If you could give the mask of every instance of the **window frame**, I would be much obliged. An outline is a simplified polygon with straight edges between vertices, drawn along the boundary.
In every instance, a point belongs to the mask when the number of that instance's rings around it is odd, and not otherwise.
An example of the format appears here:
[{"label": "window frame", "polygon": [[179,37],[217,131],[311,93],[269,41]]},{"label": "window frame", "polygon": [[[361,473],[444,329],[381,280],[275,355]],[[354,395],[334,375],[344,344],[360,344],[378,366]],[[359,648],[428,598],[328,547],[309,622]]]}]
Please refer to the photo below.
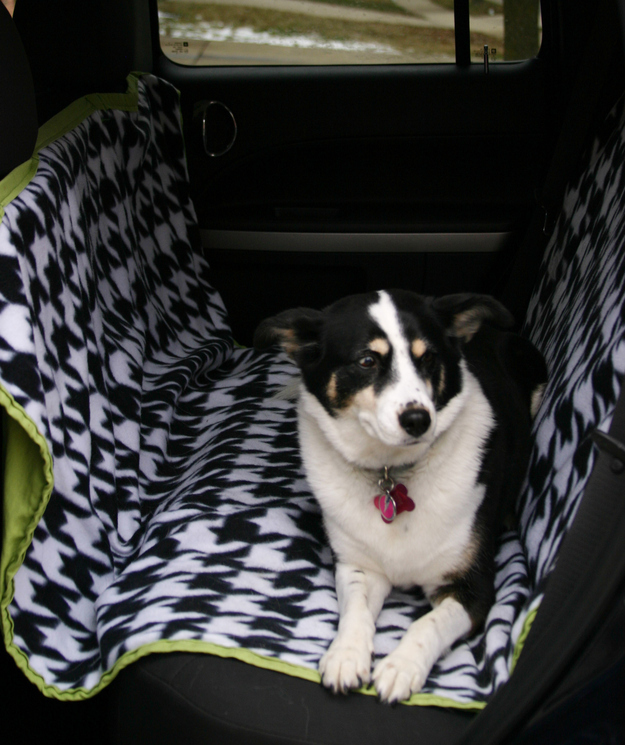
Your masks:
[{"label": "window frame", "polygon": [[[454,30],[455,62],[446,62],[434,63],[426,61],[418,62],[382,63],[383,66],[392,66],[396,64],[405,67],[416,65],[454,65],[459,68],[467,68],[473,65],[480,65],[481,61],[472,60],[471,49],[471,27],[470,0],[454,0]],[[152,49],[156,50],[155,59],[161,56],[173,64],[182,67],[212,68],[220,65],[186,65],[174,60],[165,53],[161,45],[159,17],[159,0],[150,0],[151,9],[150,13],[152,42]],[[549,14],[545,8],[550,5],[550,0],[538,0],[540,17],[543,31],[541,43],[534,57],[542,57],[549,53],[544,50],[550,46],[549,39]],[[269,63],[261,66],[304,67],[376,67],[380,63],[317,63],[273,65]],[[509,64],[518,64],[525,60],[503,60],[497,61],[496,65]],[[257,65],[242,64],[232,64],[231,68],[244,68],[258,66]],[[486,72],[489,67],[484,63]]]}]

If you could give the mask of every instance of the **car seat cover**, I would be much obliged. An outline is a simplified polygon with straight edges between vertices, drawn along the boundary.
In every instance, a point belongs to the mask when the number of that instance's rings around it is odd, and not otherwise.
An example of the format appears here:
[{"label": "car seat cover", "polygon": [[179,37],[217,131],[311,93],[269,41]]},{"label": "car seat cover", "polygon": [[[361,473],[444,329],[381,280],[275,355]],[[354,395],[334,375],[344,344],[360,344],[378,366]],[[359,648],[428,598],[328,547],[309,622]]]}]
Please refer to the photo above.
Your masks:
[{"label": "car seat cover", "polygon": [[596,455],[590,436],[594,428],[608,431],[625,367],[624,317],[625,275],[625,199],[624,185],[625,143],[622,99],[610,114],[601,134],[586,155],[588,166],[566,192],[562,209],[539,273],[540,278],[528,309],[526,331],[546,358],[550,375],[544,402],[535,423],[535,440],[529,471],[529,484],[523,494],[520,512],[521,533],[527,554],[530,580],[535,587],[542,583],[553,567],[561,541],[575,515]]},{"label": "car seat cover", "polygon": [[[2,563],[2,622],[9,649],[28,676],[48,695],[80,699],[102,689],[123,666],[150,652],[181,650],[220,654],[316,681],[318,659],[334,635],[338,617],[331,558],[316,505],[304,478],[297,447],[295,405],[277,393],[293,379],[295,368],[286,358],[234,347],[226,313],[196,241],[195,217],[189,196],[176,90],[152,76],[141,76],[121,105],[94,99],[80,122],[39,150],[37,172],[26,188],[6,204],[0,232],[0,400],[10,419],[8,448],[26,453],[7,462],[7,540]],[[572,517],[593,459],[585,437],[593,426],[607,427],[625,366],[622,341],[623,211],[615,180],[600,180],[616,163],[621,178],[623,128],[594,154],[590,188],[575,186],[566,198],[567,217],[577,226],[591,212],[587,199],[606,212],[605,225],[590,242],[569,240],[562,222],[546,257],[546,271],[531,306],[528,329],[549,360],[553,378],[536,424],[537,440],[527,486],[521,500],[521,530],[503,534],[497,558],[496,600],[483,633],[459,643],[435,666],[423,692],[412,697],[411,703],[480,708],[509,676],[553,562],[554,552]],[[387,654],[427,604],[418,592],[393,592],[379,619],[375,655]],[[573,347],[565,332],[566,315],[578,320]],[[592,269],[591,249],[600,251],[606,268]],[[592,349],[580,348],[590,333]],[[585,290],[584,273],[595,278]],[[561,333],[553,331],[563,313]]]}]

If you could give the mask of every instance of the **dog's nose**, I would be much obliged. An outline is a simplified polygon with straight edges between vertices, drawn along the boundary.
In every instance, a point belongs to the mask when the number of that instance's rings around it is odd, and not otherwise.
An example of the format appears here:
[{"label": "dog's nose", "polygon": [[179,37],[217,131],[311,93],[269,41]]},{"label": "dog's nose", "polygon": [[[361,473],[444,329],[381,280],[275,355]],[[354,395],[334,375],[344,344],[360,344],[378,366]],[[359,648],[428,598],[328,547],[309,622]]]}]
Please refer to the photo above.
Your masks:
[{"label": "dog's nose", "polygon": [[400,424],[407,433],[414,437],[419,437],[425,433],[431,424],[431,417],[427,410],[420,408],[408,408],[399,417]]}]

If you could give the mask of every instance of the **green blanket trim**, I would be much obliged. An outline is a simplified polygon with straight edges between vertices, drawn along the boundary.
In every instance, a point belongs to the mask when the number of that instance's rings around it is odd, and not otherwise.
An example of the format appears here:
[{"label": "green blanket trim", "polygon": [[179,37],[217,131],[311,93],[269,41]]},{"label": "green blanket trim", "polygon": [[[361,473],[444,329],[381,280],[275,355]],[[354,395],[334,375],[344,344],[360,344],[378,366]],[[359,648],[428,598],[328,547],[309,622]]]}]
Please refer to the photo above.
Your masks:
[{"label": "green blanket trim", "polygon": [[36,174],[39,162],[38,156],[34,153],[31,158],[10,172],[4,179],[0,180],[0,221],[3,219],[5,208],[28,184]]},{"label": "green blanket trim", "polygon": [[21,670],[32,680],[27,657],[13,642],[13,622],[8,609],[14,594],[14,578],[23,561],[37,525],[48,504],[53,486],[53,464],[46,440],[24,410],[0,383],[0,411],[3,415],[4,495],[3,508],[3,530],[2,553],[0,559],[0,614],[3,636],[7,650],[13,656]]},{"label": "green blanket trim", "polygon": [[127,77],[128,87],[126,93],[90,94],[74,102],[50,119],[40,127],[33,155],[30,159],[17,167],[0,181],[0,221],[3,217],[5,207],[24,189],[36,174],[39,163],[38,152],[76,127],[95,111],[108,110],[137,111],[138,105],[138,81],[143,73],[132,73]]},{"label": "green blanket trim", "polygon": [[[80,701],[89,699],[108,686],[122,670],[137,661],[152,654],[181,652],[209,654],[223,658],[235,659],[253,666],[281,673],[320,684],[320,674],[315,670],[260,655],[244,648],[227,647],[199,640],[161,640],[146,644],[123,655],[110,670],[103,674],[97,686],[90,689],[80,688],[61,690],[54,686],[46,684],[44,680],[28,666],[28,661],[25,655],[15,647],[9,649],[21,670],[40,690],[46,696],[64,701]],[[433,706],[473,712],[477,712],[485,708],[486,704],[471,702],[465,703],[437,695],[417,693],[401,704],[415,706]],[[363,687],[353,692],[371,696],[378,696],[373,687]]]},{"label": "green blanket trim", "polygon": [[538,612],[542,598],[542,597],[534,600],[524,621],[522,629],[513,651],[513,655],[510,667],[510,675],[513,674],[531,628]]},{"label": "green blanket trim", "polygon": [[[0,560],[0,618],[6,648],[22,672],[47,697],[70,701],[85,700],[95,695],[111,683],[125,667],[152,653],[187,652],[206,653],[225,658],[234,658],[252,665],[318,683],[320,679],[318,671],[257,654],[244,648],[230,648],[199,640],[161,640],[146,644],[123,655],[92,689],[79,688],[64,690],[49,684],[30,667],[28,656],[13,642],[14,626],[8,609],[14,594],[14,578],[32,541],[32,537],[49,501],[53,486],[53,462],[46,440],[23,409],[0,383],[0,405],[5,411],[3,436],[4,450],[4,529],[2,553]],[[92,94],[78,100],[52,118],[40,128],[34,154],[31,159],[16,168],[0,182],[0,221],[4,213],[4,207],[24,189],[36,174],[39,162],[38,152],[77,126],[95,111],[102,110],[136,111],[138,106],[138,81],[143,73],[132,73],[128,78],[128,91],[122,94]],[[485,703],[464,703],[436,695],[417,693],[403,703],[408,705],[435,706],[477,712],[485,707]],[[535,609],[528,616],[514,651],[513,668],[517,661],[536,613]],[[361,688],[358,692],[368,695],[376,695],[374,688]]]},{"label": "green blanket trim", "polygon": [[96,111],[109,110],[117,110],[135,112],[138,108],[138,81],[143,73],[131,73],[128,77],[128,87],[126,93],[90,94],[74,102],[40,127],[35,149],[36,153],[64,135],[76,127],[89,116]]}]

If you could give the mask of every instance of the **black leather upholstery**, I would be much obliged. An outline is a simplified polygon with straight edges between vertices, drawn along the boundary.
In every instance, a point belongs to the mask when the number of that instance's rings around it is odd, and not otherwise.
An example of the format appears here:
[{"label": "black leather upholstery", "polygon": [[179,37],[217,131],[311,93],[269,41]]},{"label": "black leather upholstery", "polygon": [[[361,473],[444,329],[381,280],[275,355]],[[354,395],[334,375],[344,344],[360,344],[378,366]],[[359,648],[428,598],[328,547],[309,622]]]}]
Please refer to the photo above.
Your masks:
[{"label": "black leather upholstery", "polygon": [[376,697],[359,695],[336,696],[317,684],[246,664],[237,660],[190,653],[153,654],[128,667],[113,684],[113,742],[119,745],[184,743],[190,745],[210,742],[261,745],[284,743],[323,743],[327,745],[378,745],[382,743],[444,745],[458,740],[474,716],[459,710],[430,707],[390,706],[380,703]]},{"label": "black leather upholstery", "polygon": [[37,116],[33,82],[27,57],[14,22],[5,6],[0,2],[0,179],[7,175],[11,170],[25,161],[32,155],[37,136]]},{"label": "black leather upholstery", "polygon": [[39,122],[41,124],[75,100],[89,93],[102,92],[122,92],[126,90],[126,77],[131,70],[133,57],[133,27],[132,4],[126,0],[109,0],[105,3],[80,0],[17,0],[14,19],[30,62],[35,89]]}]

